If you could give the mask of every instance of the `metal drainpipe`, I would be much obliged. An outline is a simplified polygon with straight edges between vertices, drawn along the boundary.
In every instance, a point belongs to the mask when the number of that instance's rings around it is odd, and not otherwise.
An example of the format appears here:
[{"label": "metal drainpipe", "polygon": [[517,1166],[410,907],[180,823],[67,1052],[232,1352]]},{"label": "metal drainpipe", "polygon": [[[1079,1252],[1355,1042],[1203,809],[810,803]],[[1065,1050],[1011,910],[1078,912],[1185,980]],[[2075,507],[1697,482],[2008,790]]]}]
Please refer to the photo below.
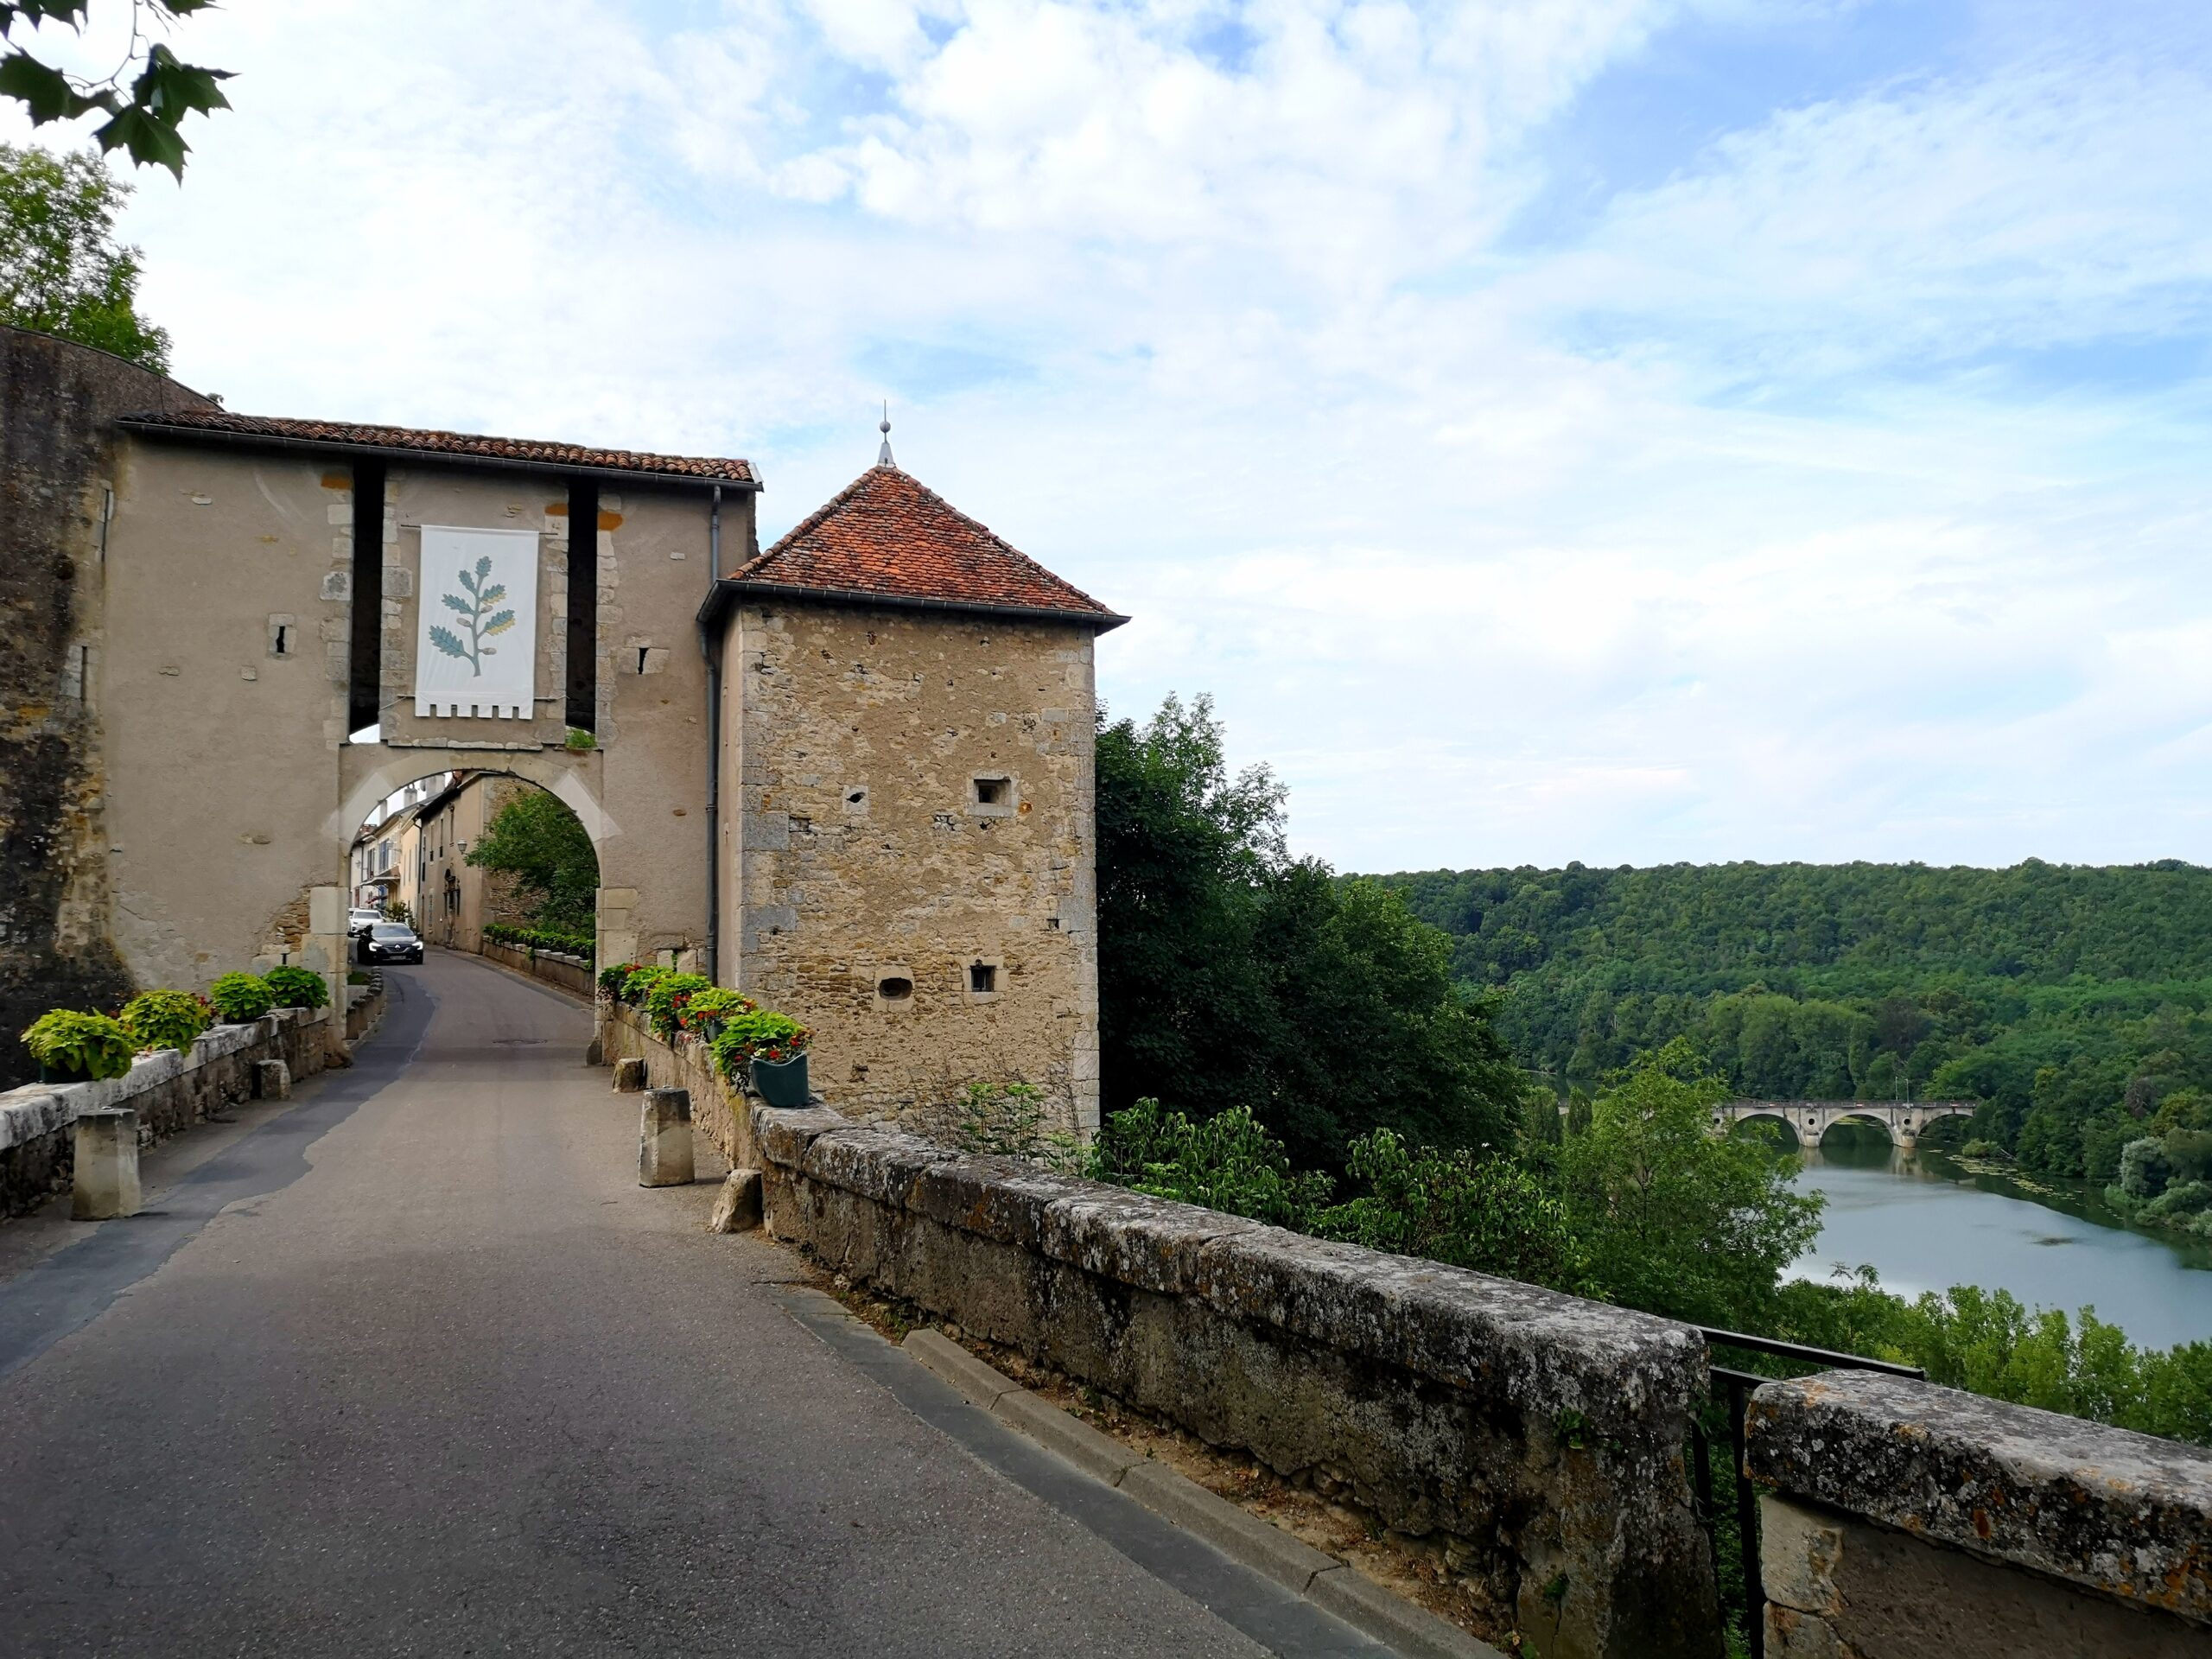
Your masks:
[{"label": "metal drainpipe", "polygon": [[[708,661],[708,756],[706,812],[709,842],[706,878],[708,925],[705,955],[707,977],[719,985],[720,885],[719,881],[721,718],[722,701],[721,654],[703,622],[701,626],[702,650]],[[721,485],[714,486],[710,506],[710,595],[719,577]]]}]

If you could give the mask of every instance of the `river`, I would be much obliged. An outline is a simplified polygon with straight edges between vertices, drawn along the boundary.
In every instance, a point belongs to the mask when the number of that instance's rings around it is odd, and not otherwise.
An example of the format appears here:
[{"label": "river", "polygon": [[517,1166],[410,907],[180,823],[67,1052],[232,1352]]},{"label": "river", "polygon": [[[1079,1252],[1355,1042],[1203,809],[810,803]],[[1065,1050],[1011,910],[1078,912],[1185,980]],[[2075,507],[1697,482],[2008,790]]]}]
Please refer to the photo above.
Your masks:
[{"label": "river", "polygon": [[2140,1345],[2157,1347],[2212,1338],[2212,1244],[2126,1225],[2087,1185],[2053,1183],[2054,1192],[2031,1197],[2005,1178],[1970,1173],[1936,1152],[1904,1153],[1834,1130],[1819,1149],[1804,1149],[1799,1186],[1827,1196],[1821,1235],[1793,1271],[1802,1277],[1825,1277],[1834,1263],[1873,1265],[1885,1288],[1910,1296],[1962,1283],[2006,1290],[2028,1306],[2075,1311],[2086,1304]]}]

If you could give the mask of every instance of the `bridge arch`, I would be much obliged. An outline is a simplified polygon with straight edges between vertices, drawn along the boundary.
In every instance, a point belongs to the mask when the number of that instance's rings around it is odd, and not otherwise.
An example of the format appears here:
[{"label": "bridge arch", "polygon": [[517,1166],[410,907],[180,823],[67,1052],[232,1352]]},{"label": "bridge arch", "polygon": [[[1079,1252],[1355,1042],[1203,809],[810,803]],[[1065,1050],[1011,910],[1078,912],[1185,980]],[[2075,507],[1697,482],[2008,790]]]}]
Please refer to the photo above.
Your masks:
[{"label": "bridge arch", "polygon": [[1738,1123],[1763,1118],[1777,1119],[1788,1123],[1802,1145],[1817,1146],[1828,1129],[1840,1122],[1858,1118],[1882,1127],[1898,1148],[1914,1149],[1920,1132],[1937,1118],[1972,1115],[1977,1105],[1970,1101],[1898,1102],[1847,1101],[1776,1101],[1741,1099],[1715,1107],[1711,1120],[1713,1133],[1728,1134]]}]

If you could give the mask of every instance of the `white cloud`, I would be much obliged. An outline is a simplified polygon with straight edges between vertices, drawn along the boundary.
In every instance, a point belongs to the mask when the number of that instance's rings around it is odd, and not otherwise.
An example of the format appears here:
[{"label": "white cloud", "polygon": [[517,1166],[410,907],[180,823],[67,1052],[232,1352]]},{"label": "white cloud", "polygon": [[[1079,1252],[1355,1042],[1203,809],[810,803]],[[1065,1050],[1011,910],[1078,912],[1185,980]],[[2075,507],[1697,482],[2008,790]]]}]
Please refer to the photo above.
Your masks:
[{"label": "white cloud", "polygon": [[[1769,107],[1650,188],[1613,194],[1560,246],[1506,232],[1546,186],[1546,138],[1689,10],[1658,0],[1082,4],[1068,0],[746,0],[683,12],[679,29],[592,0],[560,0],[520,31],[503,8],[337,1],[204,14],[179,32],[185,54],[238,69],[234,113],[194,124],[187,188],[148,176],[128,226],[148,252],[148,308],[177,334],[180,373],[247,410],[352,416],[758,457],[772,531],[843,484],[873,454],[872,399],[890,395],[902,462],[1136,622],[1105,639],[1102,680],[1118,712],[1140,712],[1169,688],[1217,692],[1241,758],[1274,760],[1293,783],[1294,838],[1351,867],[1737,857],[2205,857],[2212,613],[2198,577],[2212,518],[2200,460],[2212,419],[2202,372],[2035,381],[2012,359],[2131,334],[2202,353],[2212,272],[2203,64],[2044,42]],[[1707,25],[1757,30],[1799,9],[1714,0]]]}]

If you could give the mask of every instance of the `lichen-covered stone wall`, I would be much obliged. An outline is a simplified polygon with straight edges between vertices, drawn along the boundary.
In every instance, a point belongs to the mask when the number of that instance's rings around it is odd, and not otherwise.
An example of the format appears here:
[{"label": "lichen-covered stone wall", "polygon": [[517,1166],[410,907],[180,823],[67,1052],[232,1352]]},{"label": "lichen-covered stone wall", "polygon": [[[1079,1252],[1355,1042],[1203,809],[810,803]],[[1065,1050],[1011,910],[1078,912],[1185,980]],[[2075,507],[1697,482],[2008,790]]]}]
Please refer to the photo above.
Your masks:
[{"label": "lichen-covered stone wall", "polygon": [[2016,1659],[2022,1655],[2099,1656],[2099,1659],[2176,1659],[2212,1652],[2212,1452],[1902,1378],[1844,1371],[1762,1386],[1747,1414],[1747,1466],[1763,1491],[1761,1563],[1770,1659],[1899,1659],[1938,1653],[1950,1659]]},{"label": "lichen-covered stone wall", "polygon": [[814,1028],[817,1083],[856,1119],[911,1123],[940,1115],[964,1082],[1022,1080],[1043,1088],[1049,1126],[1086,1134],[1097,1126],[1097,1018],[1093,832],[1093,637],[1088,626],[810,601],[776,608],[741,607],[726,637],[725,748],[736,763],[726,783],[724,979]]},{"label": "lichen-covered stone wall", "polygon": [[1706,1345],[1694,1330],[1642,1314],[1437,1264],[1344,1246],[854,1122],[836,1110],[769,1111],[713,1077],[696,1044],[661,1045],[633,1009],[613,1007],[601,1019],[605,1058],[643,1058],[651,1084],[690,1090],[694,1119],[739,1166],[761,1169],[770,1230],[837,1273],[911,1301],[1226,1446],[1245,1449],[1284,1476],[1351,1495],[1391,1527],[1446,1536],[1497,1610],[1499,1629],[1518,1628],[1547,1659],[1718,1659],[1721,1646],[1709,1544],[1694,1511],[1687,1462],[1690,1418],[1705,1389]]},{"label": "lichen-covered stone wall", "polygon": [[[325,1033],[330,1012],[283,1009],[245,1026],[218,1026],[182,1050],[165,1050],[139,1058],[129,1073],[120,1078],[59,1086],[30,1084],[0,1095],[0,1217],[25,1213],[70,1182],[74,1121],[83,1112],[127,1107],[138,1112],[142,1141],[149,1144],[176,1134],[252,1096],[256,1065],[264,1059],[283,1059],[296,1080],[323,1071],[329,1054]],[[381,990],[354,1003],[352,1034],[358,1038],[373,1027],[381,1008]]]},{"label": "lichen-covered stone wall", "polygon": [[98,685],[103,543],[114,462],[109,425],[115,415],[136,410],[213,407],[188,389],[104,353],[24,330],[0,326],[0,1089],[35,1074],[16,1034],[39,1014],[55,1006],[112,1007],[133,988],[109,935]]}]

